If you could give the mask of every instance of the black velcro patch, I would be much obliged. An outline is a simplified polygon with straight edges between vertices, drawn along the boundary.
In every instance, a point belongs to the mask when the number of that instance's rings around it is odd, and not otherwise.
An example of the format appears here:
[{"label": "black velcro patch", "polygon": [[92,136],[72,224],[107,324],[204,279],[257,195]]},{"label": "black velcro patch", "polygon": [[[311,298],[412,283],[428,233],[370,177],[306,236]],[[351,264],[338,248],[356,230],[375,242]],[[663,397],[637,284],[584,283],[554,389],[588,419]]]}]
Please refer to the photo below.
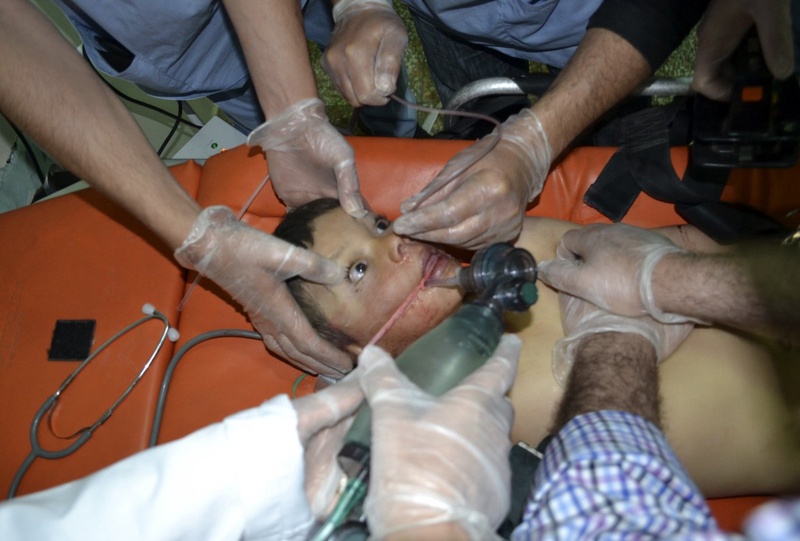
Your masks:
[{"label": "black velcro patch", "polygon": [[90,354],[94,338],[96,320],[57,320],[49,351],[48,360],[55,361],[64,361],[85,360]]}]

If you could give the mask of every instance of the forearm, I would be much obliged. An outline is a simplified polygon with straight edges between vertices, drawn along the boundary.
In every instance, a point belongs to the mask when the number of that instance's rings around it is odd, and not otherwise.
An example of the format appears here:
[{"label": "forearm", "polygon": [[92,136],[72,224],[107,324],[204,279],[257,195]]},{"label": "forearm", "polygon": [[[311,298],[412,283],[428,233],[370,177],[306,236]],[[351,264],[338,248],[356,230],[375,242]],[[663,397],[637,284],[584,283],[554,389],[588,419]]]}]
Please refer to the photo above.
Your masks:
[{"label": "forearm", "polygon": [[0,0],[0,47],[5,53],[0,58],[0,110],[50,154],[57,161],[132,213],[157,234],[173,249],[181,244],[199,211],[199,207],[171,176],[130,114],[117,97],[108,89],[80,56],[39,11],[27,2],[18,0]]},{"label": "forearm", "polygon": [[585,337],[578,347],[562,401],[557,412],[554,426],[551,433],[555,434],[574,417],[594,411],[611,410],[633,413],[659,426],[660,421],[658,387],[658,375],[655,351],[651,343],[639,335],[616,333],[599,333]]},{"label": "forearm", "polygon": [[796,278],[800,272],[800,252],[796,246],[763,246],[746,246],[727,254],[704,255],[688,254],[667,254],[655,268],[653,275],[653,293],[656,306],[665,312],[682,314],[701,320],[749,331],[754,331],[797,344],[800,327],[800,314]]},{"label": "forearm", "polygon": [[268,120],[291,105],[301,100],[318,97],[316,82],[311,68],[307,44],[302,24],[302,14],[297,0],[225,0],[224,4],[235,29],[246,58],[249,71],[261,106]]},{"label": "forearm", "polygon": [[540,120],[548,137],[553,156],[557,156],[582,132],[613,106],[630,94],[647,79],[651,72],[650,67],[644,56],[625,40],[613,32],[603,29],[589,29],[574,55],[548,91],[533,105],[533,110]]}]

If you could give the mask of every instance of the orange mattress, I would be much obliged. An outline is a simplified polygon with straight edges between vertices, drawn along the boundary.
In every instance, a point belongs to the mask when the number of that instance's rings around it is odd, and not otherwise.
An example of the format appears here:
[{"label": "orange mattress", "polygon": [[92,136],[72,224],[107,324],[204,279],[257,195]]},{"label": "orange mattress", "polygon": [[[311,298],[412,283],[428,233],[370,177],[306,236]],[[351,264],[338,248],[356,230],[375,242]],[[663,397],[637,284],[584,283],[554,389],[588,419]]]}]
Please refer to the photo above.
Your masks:
[{"label": "orange mattress", "polygon": [[[127,400],[78,452],[62,460],[36,460],[20,484],[20,495],[81,477],[146,447],[161,379],[174,352],[199,334],[225,328],[252,329],[241,310],[218,288],[203,279],[182,312],[176,308],[193,277],[177,266],[166,249],[132,217],[90,189],[0,215],[0,343],[0,492],[6,494],[14,473],[30,451],[29,428],[34,414],[78,363],[47,360],[56,320],[95,319],[95,347],[139,316],[146,301],[165,313],[182,336],[176,344],[167,344]],[[169,441],[282,392],[309,393],[315,380],[270,354],[259,340],[228,337],[210,340],[191,349],[177,367],[169,391],[159,442]],[[400,202],[423,187],[453,155],[470,143],[463,141],[352,138],[363,193],[375,211],[397,217]],[[56,433],[67,434],[93,422],[117,397],[148,359],[161,328],[149,322],[93,361],[64,395],[52,422]],[[240,146],[214,156],[201,166],[191,161],[171,168],[175,176],[203,206],[225,203],[236,211],[263,179],[268,169],[262,152]],[[583,195],[616,149],[610,148],[581,148],[572,152],[553,168],[540,196],[527,213],[585,223],[609,221],[582,202]],[[800,192],[797,168],[784,170],[738,170],[732,175],[723,197],[727,201],[751,205],[793,228],[800,222]],[[640,195],[624,222],[650,227],[683,223],[671,205]],[[254,226],[271,232],[285,211],[268,186],[254,201],[244,219]],[[743,515],[764,498],[717,499],[709,502],[722,527],[737,530]],[[46,449],[60,449],[69,445],[42,428],[39,435]],[[673,149],[673,162],[679,175],[686,164],[687,149]]]}]

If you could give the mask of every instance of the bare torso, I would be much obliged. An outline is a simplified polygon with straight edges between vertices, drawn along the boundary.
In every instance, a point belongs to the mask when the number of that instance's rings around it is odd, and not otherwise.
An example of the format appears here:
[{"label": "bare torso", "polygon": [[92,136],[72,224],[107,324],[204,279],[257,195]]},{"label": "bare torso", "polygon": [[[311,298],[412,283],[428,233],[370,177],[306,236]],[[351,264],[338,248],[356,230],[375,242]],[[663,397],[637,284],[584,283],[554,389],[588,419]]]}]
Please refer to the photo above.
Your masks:
[{"label": "bare torso", "polygon": [[[662,425],[671,444],[706,497],[800,491],[800,353],[768,341],[713,327],[697,327],[675,353],[661,363]],[[547,435],[550,423],[563,391],[554,379],[551,368],[551,351],[555,342],[563,337],[557,293],[540,282],[538,303],[527,313],[510,317],[508,329],[519,333],[523,340],[523,348],[518,375],[511,393],[516,412],[512,438],[535,445]],[[568,229],[580,227],[570,223],[529,217],[517,245],[529,249],[538,261],[552,258],[561,236]]]}]

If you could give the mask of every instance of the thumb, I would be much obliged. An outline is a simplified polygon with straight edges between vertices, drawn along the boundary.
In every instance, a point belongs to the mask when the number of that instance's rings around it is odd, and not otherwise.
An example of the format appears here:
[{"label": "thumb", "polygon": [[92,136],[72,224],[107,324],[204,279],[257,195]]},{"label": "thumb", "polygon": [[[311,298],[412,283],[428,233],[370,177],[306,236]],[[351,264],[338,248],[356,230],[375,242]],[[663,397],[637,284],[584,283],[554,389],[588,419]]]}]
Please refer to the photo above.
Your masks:
[{"label": "thumb", "polygon": [[359,357],[359,370],[361,387],[366,399],[371,404],[381,394],[389,391],[406,388],[413,385],[404,374],[400,372],[392,356],[379,347],[375,346],[366,346]]},{"label": "thumb", "polygon": [[571,286],[575,281],[574,274],[577,270],[575,263],[573,261],[561,259],[552,259],[540,262],[537,266],[538,277],[541,281],[559,291],[569,291]]}]

